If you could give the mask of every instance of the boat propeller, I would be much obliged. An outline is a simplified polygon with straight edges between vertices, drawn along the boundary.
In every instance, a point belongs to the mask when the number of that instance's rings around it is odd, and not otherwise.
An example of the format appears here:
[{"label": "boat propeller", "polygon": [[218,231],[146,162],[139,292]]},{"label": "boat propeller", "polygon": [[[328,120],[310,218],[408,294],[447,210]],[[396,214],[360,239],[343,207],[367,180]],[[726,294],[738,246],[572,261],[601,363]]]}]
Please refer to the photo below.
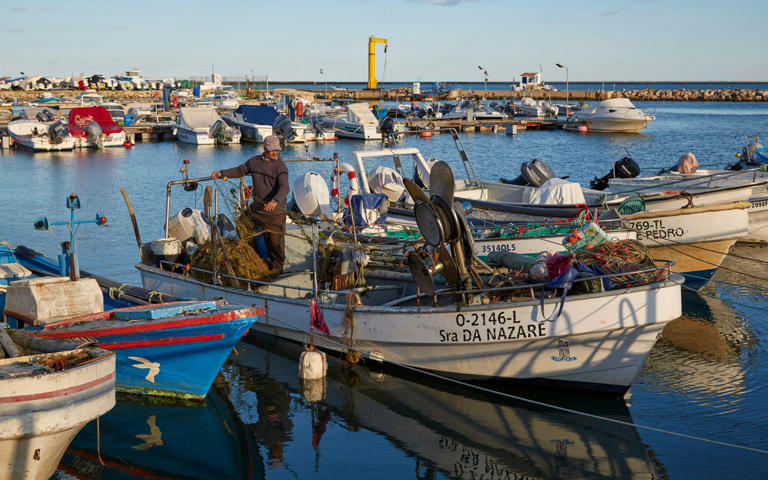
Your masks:
[{"label": "boat propeller", "polygon": [[480,286],[482,282],[473,267],[474,249],[471,231],[462,211],[454,207],[455,179],[451,168],[445,161],[438,161],[431,167],[429,183],[431,196],[429,196],[411,180],[404,179],[405,186],[414,201],[414,214],[418,228],[427,243],[438,252],[440,261],[431,272],[420,256],[414,252],[410,253],[407,260],[410,271],[421,290],[428,294],[434,294],[435,286],[431,274],[440,273],[457,290],[467,290],[471,288],[473,279]]}]

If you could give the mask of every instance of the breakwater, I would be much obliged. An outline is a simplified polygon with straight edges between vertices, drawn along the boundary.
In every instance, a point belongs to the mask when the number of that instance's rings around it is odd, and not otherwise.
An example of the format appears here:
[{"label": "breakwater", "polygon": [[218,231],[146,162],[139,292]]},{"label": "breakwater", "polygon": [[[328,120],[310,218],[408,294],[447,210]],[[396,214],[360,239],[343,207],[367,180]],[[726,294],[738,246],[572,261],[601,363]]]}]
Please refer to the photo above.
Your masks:
[{"label": "breakwater", "polygon": [[[694,101],[717,102],[768,102],[768,89],[707,89],[703,90],[675,89],[639,89],[570,91],[532,90],[482,90],[454,89],[447,92],[414,94],[410,88],[399,88],[376,90],[347,89],[328,91],[321,89],[309,89],[305,90],[276,88],[268,90],[238,90],[245,99],[264,99],[264,93],[278,94],[284,91],[294,95],[305,92],[316,98],[358,100],[366,101],[379,100],[391,101],[432,100],[454,100],[471,97],[493,100],[516,99],[531,97],[538,100],[561,101],[596,101],[614,98],[624,97],[634,101]],[[141,90],[137,91],[101,91],[102,95],[109,100],[124,101],[160,101],[162,92],[155,90]],[[41,97],[42,91],[10,91],[0,94],[0,104],[4,104],[33,102]],[[56,97],[76,96],[79,92],[71,90],[48,91]]]}]

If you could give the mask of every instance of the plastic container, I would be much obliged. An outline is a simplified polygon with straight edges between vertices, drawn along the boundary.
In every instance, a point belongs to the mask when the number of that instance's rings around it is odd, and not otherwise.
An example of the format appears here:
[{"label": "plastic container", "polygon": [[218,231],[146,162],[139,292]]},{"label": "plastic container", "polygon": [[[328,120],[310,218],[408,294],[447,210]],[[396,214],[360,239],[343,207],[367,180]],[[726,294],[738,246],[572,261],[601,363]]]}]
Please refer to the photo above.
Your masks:
[{"label": "plastic container", "polygon": [[132,118],[130,114],[126,114],[124,117],[124,126],[131,126],[132,124]]},{"label": "plastic container", "polygon": [[602,243],[608,239],[607,235],[600,226],[593,222],[590,222],[582,227],[571,232],[571,234],[564,238],[562,244],[570,251],[591,248]]}]

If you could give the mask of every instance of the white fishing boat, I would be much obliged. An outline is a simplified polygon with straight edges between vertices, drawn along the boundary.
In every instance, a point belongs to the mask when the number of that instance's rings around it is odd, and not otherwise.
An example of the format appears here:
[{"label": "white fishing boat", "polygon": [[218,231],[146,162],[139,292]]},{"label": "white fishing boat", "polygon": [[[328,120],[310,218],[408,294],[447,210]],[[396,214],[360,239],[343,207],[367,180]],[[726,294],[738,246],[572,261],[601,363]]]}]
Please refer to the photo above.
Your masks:
[{"label": "white fishing boat", "polygon": [[567,118],[564,128],[568,130],[576,130],[580,127],[586,127],[588,132],[623,133],[639,133],[649,123],[655,119],[654,115],[642,111],[635,107],[629,99],[623,98],[614,98],[599,102],[597,105],[580,109]]},{"label": "white fishing boat", "polygon": [[324,129],[318,124],[309,124],[291,121],[288,117],[282,114],[274,106],[258,105],[241,105],[230,115],[226,115],[222,117],[228,124],[239,129],[241,133],[241,140],[260,143],[269,135],[278,135],[283,143],[303,143],[309,141],[319,141],[332,140],[335,136],[334,131]]},{"label": "white fishing boat", "polygon": [[[0,336],[4,337],[2,344],[8,358],[0,358],[0,478],[11,480],[45,480],[53,474],[70,442],[86,423],[107,412],[115,405],[115,353],[93,347],[84,347],[53,340],[38,339],[22,331],[16,331],[0,326]],[[21,348],[15,351],[8,341]]]},{"label": "white fishing boat", "polygon": [[768,173],[757,169],[737,171],[727,170],[698,170],[693,173],[685,174],[670,172],[654,176],[630,178],[615,178],[609,180],[609,191],[620,194],[633,193],[644,193],[675,190],[679,191],[683,190],[695,194],[705,194],[713,189],[736,188],[743,186],[753,186],[748,199],[750,203],[749,214],[749,233],[738,241],[745,242],[768,243],[768,183]]},{"label": "white fishing boat", "polygon": [[[566,301],[553,297],[543,285],[506,287],[499,289],[478,288],[483,279],[470,280],[472,250],[471,235],[461,213],[443,205],[453,205],[454,178],[446,163],[437,162],[430,173],[433,203],[416,202],[416,217],[421,231],[432,245],[442,245],[446,258],[445,283],[433,283],[415,261],[410,273],[370,267],[362,275],[365,286],[333,289],[321,282],[315,310],[311,305],[314,277],[310,271],[289,267],[273,283],[239,279],[253,288],[237,288],[203,280],[162,267],[169,264],[155,259],[137,264],[144,287],[182,297],[206,299],[223,298],[233,303],[263,307],[267,315],[251,329],[301,343],[309,339],[311,317],[323,316],[329,335],[315,335],[315,343],[322,348],[339,352],[356,351],[374,359],[434,371],[451,377],[471,380],[523,381],[621,393],[628,389],[665,324],[681,315],[680,276],[665,277],[669,265],[644,267],[639,275],[649,275],[641,285],[569,295]],[[192,185],[208,180],[204,178],[169,182],[165,208],[169,210],[172,185]],[[291,237],[285,242],[303,242],[310,258],[314,250],[305,240]],[[533,297],[525,293],[509,296],[512,291],[529,292],[531,287],[538,292]],[[363,304],[355,307],[354,296],[358,296]],[[344,278],[333,278],[334,283],[344,284]],[[323,274],[335,275],[333,267]],[[215,272],[215,278],[226,278]]]},{"label": "white fishing boat", "polygon": [[76,139],[69,134],[66,122],[62,120],[42,122],[37,120],[21,120],[10,121],[7,126],[7,130],[9,135],[14,141],[17,146],[37,151],[60,151],[71,150],[75,147]]},{"label": "white fishing boat", "polygon": [[[373,114],[367,103],[354,103],[347,105],[345,114],[340,116],[326,116],[323,120],[322,125],[323,127],[334,131],[337,136],[342,137],[367,140],[381,140],[383,135],[380,127],[380,123]],[[403,136],[405,129],[403,124],[392,122],[392,134],[396,136]]]},{"label": "white fishing boat", "polygon": [[240,143],[241,134],[239,129],[229,126],[212,107],[180,107],[177,121],[173,124],[172,131],[179,141],[197,145],[234,144]]}]

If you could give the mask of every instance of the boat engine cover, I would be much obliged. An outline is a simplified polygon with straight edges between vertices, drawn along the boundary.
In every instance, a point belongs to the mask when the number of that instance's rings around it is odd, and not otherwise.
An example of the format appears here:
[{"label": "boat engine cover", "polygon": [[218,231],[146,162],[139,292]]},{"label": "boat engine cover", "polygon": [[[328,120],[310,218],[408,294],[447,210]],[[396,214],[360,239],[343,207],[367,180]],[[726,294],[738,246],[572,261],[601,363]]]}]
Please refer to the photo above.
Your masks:
[{"label": "boat engine cover", "polygon": [[523,163],[521,166],[521,174],[528,184],[534,187],[539,187],[555,176],[553,170],[547,163],[540,159],[534,158],[535,159]]}]

